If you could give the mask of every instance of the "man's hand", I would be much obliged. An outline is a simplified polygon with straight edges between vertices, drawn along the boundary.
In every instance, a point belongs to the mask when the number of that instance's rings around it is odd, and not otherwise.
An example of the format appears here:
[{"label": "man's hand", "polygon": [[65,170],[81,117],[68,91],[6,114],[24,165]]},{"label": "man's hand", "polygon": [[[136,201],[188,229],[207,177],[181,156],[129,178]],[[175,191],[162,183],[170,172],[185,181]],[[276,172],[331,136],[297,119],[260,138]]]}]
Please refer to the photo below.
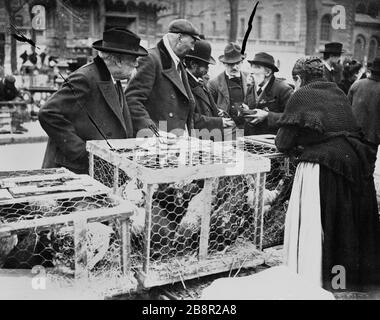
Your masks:
[{"label": "man's hand", "polygon": [[265,120],[268,116],[268,112],[260,109],[254,109],[252,114],[249,114],[245,115],[245,118],[249,118],[253,120],[249,121],[250,124],[256,124],[261,122]]},{"label": "man's hand", "polygon": [[161,143],[171,145],[176,143],[178,138],[177,137],[176,135],[172,133],[159,130],[158,132],[160,136],[159,140],[160,142]]},{"label": "man's hand", "polygon": [[235,125],[235,122],[230,118],[222,118],[223,122],[223,128],[232,127],[236,126]]}]

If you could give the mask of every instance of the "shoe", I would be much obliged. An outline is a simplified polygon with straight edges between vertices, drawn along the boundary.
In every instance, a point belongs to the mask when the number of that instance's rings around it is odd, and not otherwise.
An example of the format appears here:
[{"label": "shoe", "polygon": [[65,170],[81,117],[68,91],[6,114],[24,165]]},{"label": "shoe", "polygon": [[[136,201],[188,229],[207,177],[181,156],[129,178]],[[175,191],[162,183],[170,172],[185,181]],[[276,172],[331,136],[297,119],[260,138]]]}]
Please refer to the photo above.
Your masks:
[{"label": "shoe", "polygon": [[29,132],[27,131],[29,130],[24,127],[20,125],[21,126],[16,127],[16,131],[27,132]]}]

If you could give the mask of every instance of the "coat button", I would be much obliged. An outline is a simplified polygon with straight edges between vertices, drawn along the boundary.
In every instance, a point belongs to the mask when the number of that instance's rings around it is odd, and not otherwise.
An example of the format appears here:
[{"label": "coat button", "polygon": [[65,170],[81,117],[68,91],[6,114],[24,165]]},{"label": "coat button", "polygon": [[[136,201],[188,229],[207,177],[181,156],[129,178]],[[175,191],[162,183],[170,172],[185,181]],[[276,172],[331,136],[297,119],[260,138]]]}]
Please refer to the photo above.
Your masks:
[{"label": "coat button", "polygon": [[171,118],[174,116],[172,112],[170,112],[169,115],[170,119]]}]

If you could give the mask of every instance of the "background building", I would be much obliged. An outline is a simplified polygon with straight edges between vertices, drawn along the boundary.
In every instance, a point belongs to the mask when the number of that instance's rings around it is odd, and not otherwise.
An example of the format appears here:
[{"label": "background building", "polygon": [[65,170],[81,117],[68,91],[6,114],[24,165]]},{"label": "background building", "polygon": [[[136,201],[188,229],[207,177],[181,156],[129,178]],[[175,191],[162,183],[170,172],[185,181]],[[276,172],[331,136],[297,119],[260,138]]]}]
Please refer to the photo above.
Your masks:
[{"label": "background building", "polygon": [[[333,41],[342,42],[347,56],[352,56],[361,61],[371,61],[375,56],[380,54],[379,44],[380,34],[380,18],[379,13],[380,0],[261,0],[254,19],[253,26],[246,50],[249,59],[257,52],[265,51],[273,55],[280,69],[279,76],[289,79],[292,66],[299,56],[314,54],[320,55],[319,51],[324,48],[325,43]],[[168,10],[161,11],[158,16],[158,29],[163,32],[171,19],[178,17],[183,17],[192,21],[212,44],[214,58],[222,54],[228,40],[229,30],[231,26],[230,0],[171,0],[171,5]],[[241,43],[247,28],[247,23],[255,2],[251,0],[238,0],[237,41]],[[332,22],[333,18],[333,7],[340,4],[345,9],[345,29],[334,29]],[[212,77],[223,69],[219,64],[210,71]],[[244,68],[248,68],[248,63],[244,63]]]}]

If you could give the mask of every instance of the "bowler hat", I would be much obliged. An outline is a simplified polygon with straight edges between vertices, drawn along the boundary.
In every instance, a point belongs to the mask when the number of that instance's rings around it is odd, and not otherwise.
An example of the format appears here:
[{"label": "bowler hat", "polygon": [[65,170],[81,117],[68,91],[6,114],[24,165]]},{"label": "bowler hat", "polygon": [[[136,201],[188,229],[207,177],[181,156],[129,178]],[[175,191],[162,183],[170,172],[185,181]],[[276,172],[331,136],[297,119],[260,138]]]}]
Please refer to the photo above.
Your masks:
[{"label": "bowler hat", "polygon": [[191,36],[197,40],[201,40],[199,36],[199,32],[198,31],[191,22],[185,19],[177,19],[172,21],[169,25],[168,32],[171,33],[178,33],[185,34]]},{"label": "bowler hat", "polygon": [[211,55],[211,46],[208,42],[204,40],[200,40],[195,43],[193,52],[192,50],[190,54],[186,55],[186,57],[203,61],[209,64],[213,64],[214,65],[216,63],[214,59]]},{"label": "bowler hat", "polygon": [[225,48],[224,51],[224,55],[219,56],[219,60],[223,63],[237,63],[242,61],[245,59],[246,55],[241,53],[241,48],[238,44],[230,42]]},{"label": "bowler hat", "polygon": [[93,43],[92,47],[97,50],[105,52],[124,54],[132,55],[137,56],[145,56],[148,54],[147,50],[140,45],[140,38],[134,33],[124,28],[119,27],[115,27],[107,30],[103,32],[103,39],[97,41]]},{"label": "bowler hat", "polygon": [[342,43],[336,42],[332,42],[330,43],[326,43],[325,45],[325,49],[320,51],[322,53],[326,53],[339,54],[339,55],[345,51],[341,48],[343,47]]},{"label": "bowler hat", "polygon": [[371,65],[368,69],[372,72],[378,74],[380,74],[380,57],[376,57],[373,61]]},{"label": "bowler hat", "polygon": [[249,63],[263,66],[267,67],[271,69],[275,72],[278,72],[279,70],[275,65],[274,59],[273,56],[272,56],[267,53],[263,52],[260,52],[256,54],[255,55],[253,59],[254,60],[248,60]]}]

